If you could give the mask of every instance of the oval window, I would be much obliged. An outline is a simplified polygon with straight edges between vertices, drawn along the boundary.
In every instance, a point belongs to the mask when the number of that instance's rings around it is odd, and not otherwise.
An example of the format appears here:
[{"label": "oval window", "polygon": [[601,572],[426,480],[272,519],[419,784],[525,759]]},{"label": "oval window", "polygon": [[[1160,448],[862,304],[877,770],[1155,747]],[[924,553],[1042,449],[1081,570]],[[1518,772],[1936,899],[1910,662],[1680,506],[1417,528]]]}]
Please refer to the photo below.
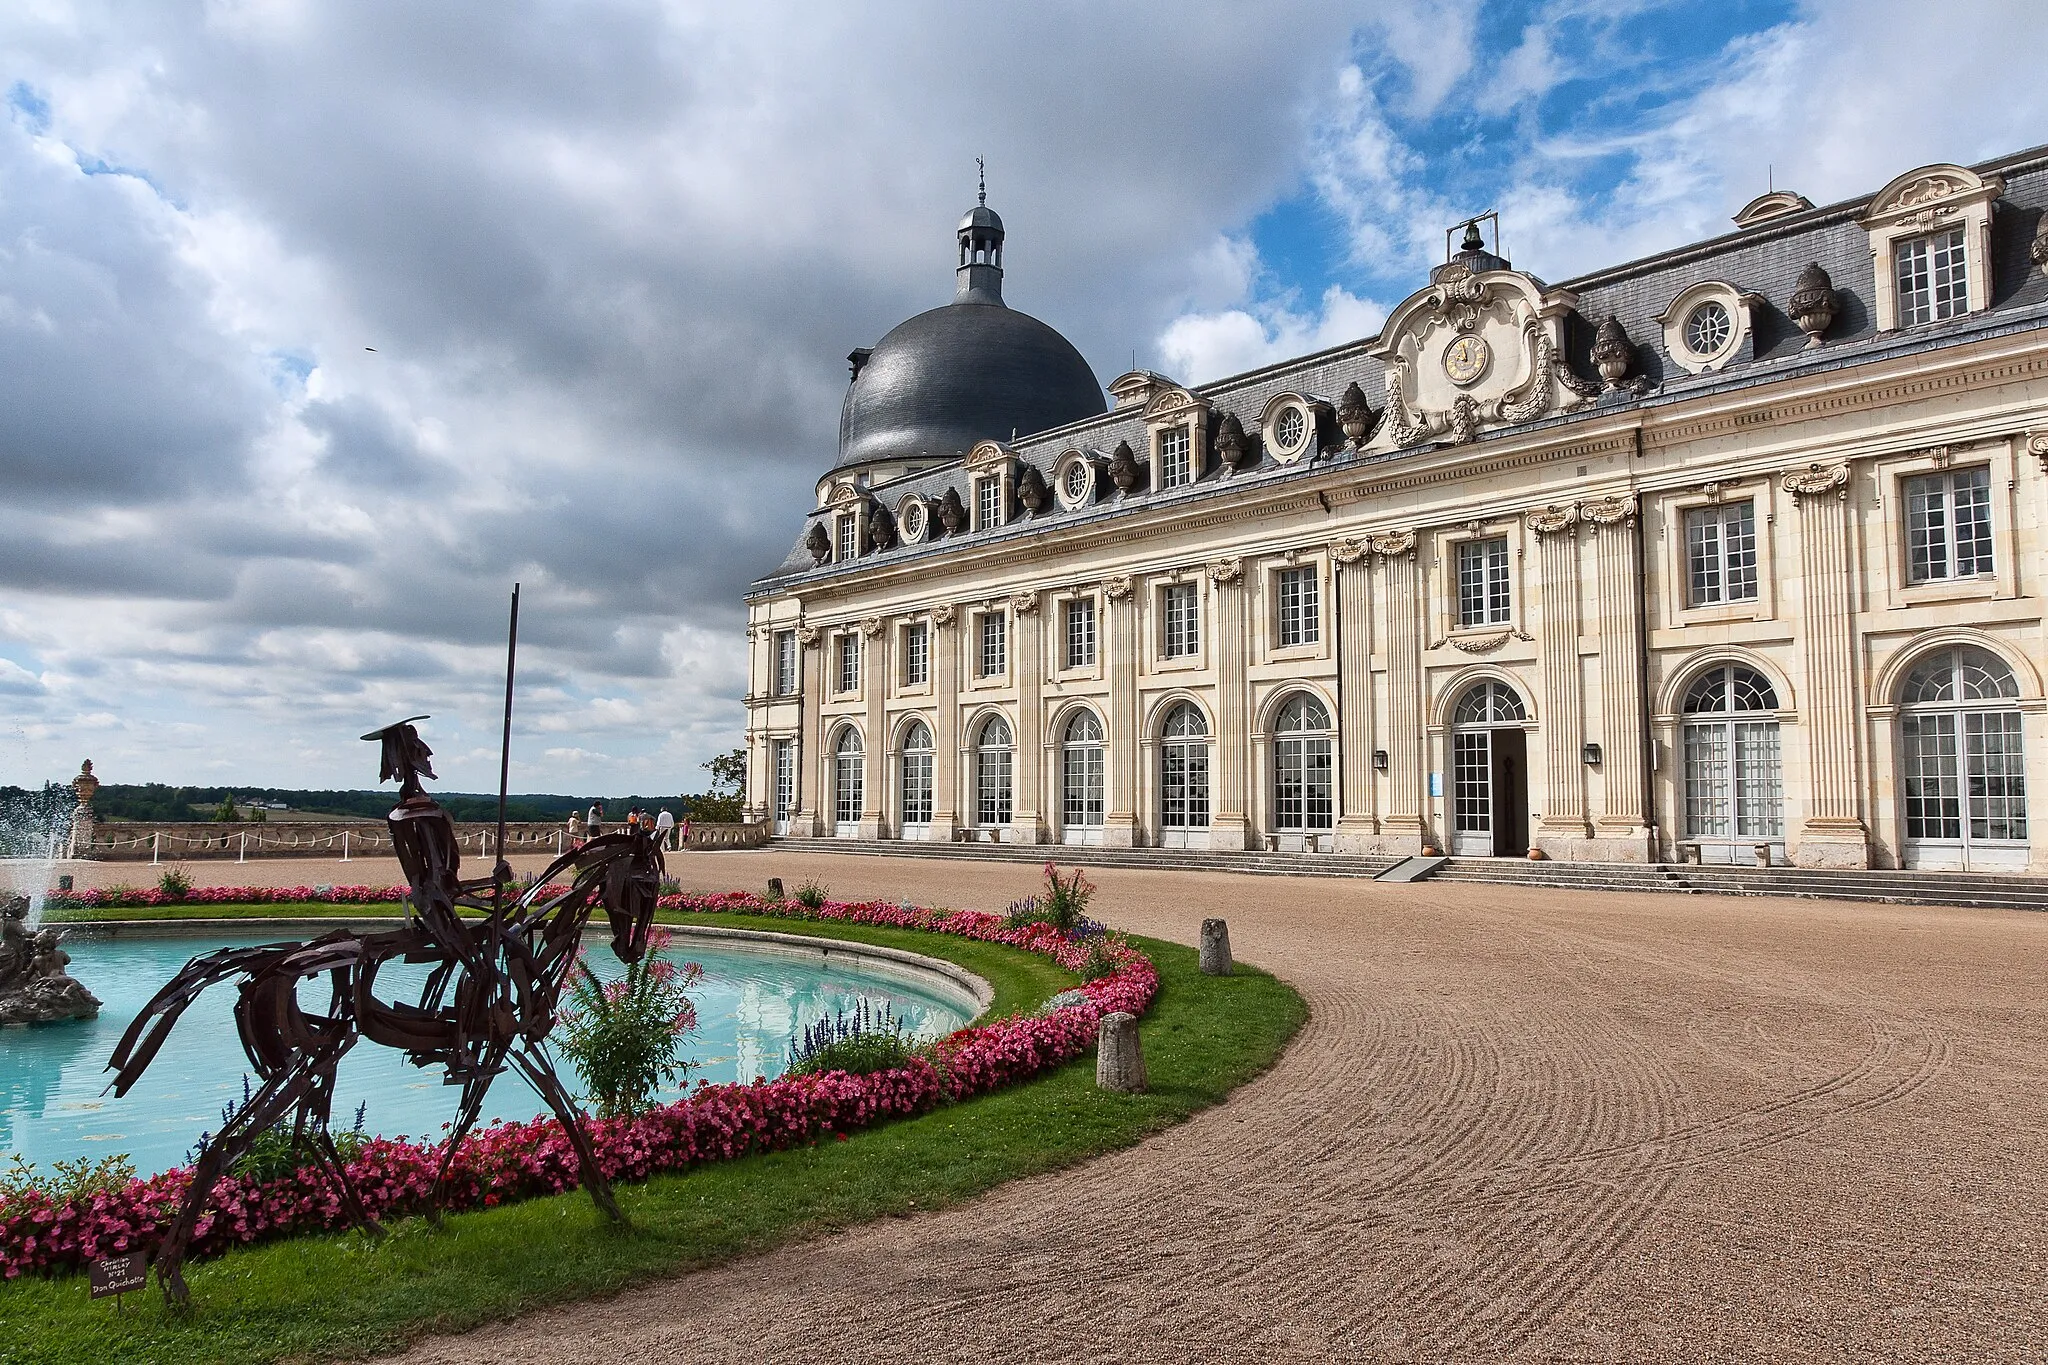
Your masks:
[{"label": "oval window", "polygon": [[1732,323],[1726,307],[1719,301],[1709,300],[1698,305],[1687,317],[1684,332],[1686,344],[1696,355],[1704,358],[1713,356],[1725,347],[1732,334]]}]

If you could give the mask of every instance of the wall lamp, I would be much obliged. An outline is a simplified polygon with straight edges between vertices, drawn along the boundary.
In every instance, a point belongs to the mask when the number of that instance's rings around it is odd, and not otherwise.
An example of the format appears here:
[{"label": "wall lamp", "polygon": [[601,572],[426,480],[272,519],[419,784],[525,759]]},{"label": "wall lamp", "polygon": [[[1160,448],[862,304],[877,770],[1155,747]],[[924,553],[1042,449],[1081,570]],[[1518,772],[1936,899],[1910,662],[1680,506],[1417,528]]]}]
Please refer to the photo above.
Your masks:
[{"label": "wall lamp", "polygon": [[1377,748],[1373,753],[1372,758],[1373,766],[1376,771],[1383,772],[1387,771],[1389,767],[1389,755],[1387,750]]},{"label": "wall lamp", "polygon": [[1583,745],[1582,754],[1582,761],[1589,766],[1599,766],[1602,761],[1602,753],[1601,744],[1594,742],[1589,742]]}]

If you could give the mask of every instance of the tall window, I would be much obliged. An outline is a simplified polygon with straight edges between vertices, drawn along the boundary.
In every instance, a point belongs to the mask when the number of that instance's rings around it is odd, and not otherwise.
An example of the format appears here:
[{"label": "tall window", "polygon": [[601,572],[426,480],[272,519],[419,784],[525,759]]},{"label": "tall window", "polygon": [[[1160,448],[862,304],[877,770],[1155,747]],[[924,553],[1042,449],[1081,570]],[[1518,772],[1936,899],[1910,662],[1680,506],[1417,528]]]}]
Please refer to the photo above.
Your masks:
[{"label": "tall window", "polygon": [[1071,669],[1092,667],[1096,661],[1096,619],[1094,598],[1089,597],[1070,600],[1064,606],[1064,667]]},{"label": "tall window", "polygon": [[1012,817],[1012,783],[1013,743],[1011,730],[1006,720],[999,716],[991,716],[980,728],[976,746],[976,776],[977,824],[984,827],[1007,825]]},{"label": "tall window", "polygon": [[982,614],[978,619],[979,632],[978,671],[982,678],[1002,677],[1006,670],[1006,617],[999,611]]},{"label": "tall window", "polygon": [[1753,502],[1745,501],[1737,504],[1688,510],[1685,518],[1692,606],[1699,606],[1753,600],[1758,596],[1756,534]]},{"label": "tall window", "polygon": [[926,685],[929,681],[929,628],[927,623],[920,621],[908,625],[905,630],[905,673],[904,678],[906,686],[916,687]]},{"label": "tall window", "polygon": [[1183,486],[1193,482],[1190,435],[1189,427],[1181,426],[1165,430],[1160,435],[1161,488],[1168,489]]},{"label": "tall window", "polygon": [[1508,543],[1506,537],[1460,542],[1458,550],[1459,625],[1464,626],[1504,624],[1510,620],[1510,589]]},{"label": "tall window", "polygon": [[774,798],[773,819],[780,824],[786,825],[791,817],[795,802],[795,757],[793,740],[774,740],[772,747],[774,779]]},{"label": "tall window", "polygon": [[842,562],[855,558],[857,549],[857,522],[855,516],[847,514],[839,517],[835,523],[836,539],[836,560]]},{"label": "tall window", "polygon": [[1517,726],[1526,722],[1526,711],[1518,694],[1506,683],[1490,680],[1475,684],[1461,698],[1452,716],[1453,830],[1459,835],[1490,836],[1494,833],[1493,730]]},{"label": "tall window", "polygon": [[1162,613],[1162,653],[1165,658],[1191,657],[1199,651],[1199,609],[1196,584],[1173,584],[1165,587],[1161,593]]},{"label": "tall window", "polygon": [[836,637],[837,653],[837,690],[841,692],[851,692],[858,690],[860,678],[860,642],[857,633],[847,632]]},{"label": "tall window", "polygon": [[1963,230],[1958,228],[1899,243],[1895,255],[1898,313],[1902,327],[1958,316],[1967,310],[1967,281]]},{"label": "tall window", "polygon": [[1063,825],[1069,828],[1101,826],[1104,822],[1104,763],[1103,734],[1100,722],[1092,712],[1084,710],[1077,712],[1066,728],[1063,743]]},{"label": "tall window", "polygon": [[1201,714],[1190,702],[1177,704],[1167,715],[1161,730],[1160,824],[1169,829],[1205,828],[1209,825],[1208,728]]},{"label": "tall window", "polygon": [[2018,686],[2008,666],[1987,651],[1967,646],[1939,651],[1913,669],[1900,690],[1905,815],[1907,840],[1959,844],[1966,851],[1976,844],[2022,844],[2028,839],[2022,716],[2016,706]]},{"label": "tall window", "polygon": [[1969,577],[1993,572],[1989,469],[1980,467],[1907,479],[1903,485],[1907,517],[1909,580],[1916,583]]},{"label": "tall window", "polygon": [[1317,571],[1312,567],[1282,569],[1277,576],[1278,642],[1281,648],[1314,644],[1319,641],[1319,589]]},{"label": "tall window", "polygon": [[1274,750],[1274,822],[1277,829],[1285,831],[1328,830],[1334,825],[1332,750],[1328,712],[1319,700],[1308,694],[1297,694],[1283,705],[1276,720]]},{"label": "tall window", "polygon": [[834,749],[834,801],[835,823],[840,826],[855,826],[860,819],[863,799],[863,755],[861,738],[858,731],[849,726],[842,730]]},{"label": "tall window", "polygon": [[793,695],[799,691],[798,657],[796,634],[792,629],[775,632],[775,659],[773,685],[775,694],[781,696]]},{"label": "tall window", "polygon": [[931,731],[923,721],[914,721],[905,733],[901,759],[902,788],[901,823],[905,826],[921,826],[930,824],[932,815],[933,747]]},{"label": "tall window", "polygon": [[1002,524],[1001,480],[997,477],[987,477],[976,480],[975,487],[977,529],[988,529]]},{"label": "tall window", "polygon": [[1714,666],[1691,685],[1683,702],[1686,828],[1691,837],[1703,840],[1775,840],[1783,837],[1783,802],[1778,721],[1773,714],[1779,704],[1769,680],[1752,668],[1738,664]]}]

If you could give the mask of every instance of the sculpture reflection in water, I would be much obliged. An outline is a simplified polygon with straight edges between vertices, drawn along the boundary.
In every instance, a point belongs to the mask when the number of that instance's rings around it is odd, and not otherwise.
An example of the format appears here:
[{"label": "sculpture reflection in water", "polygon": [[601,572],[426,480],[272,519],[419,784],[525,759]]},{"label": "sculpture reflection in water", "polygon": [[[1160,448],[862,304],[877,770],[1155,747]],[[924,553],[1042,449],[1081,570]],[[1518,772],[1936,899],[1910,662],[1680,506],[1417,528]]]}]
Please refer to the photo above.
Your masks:
[{"label": "sculpture reflection in water", "polygon": [[[250,1100],[202,1146],[184,1203],[155,1256],[159,1282],[174,1303],[190,1298],[180,1269],[212,1188],[262,1133],[287,1122],[335,1183],[348,1217],[371,1233],[382,1233],[354,1188],[328,1130],[338,1064],[359,1038],[404,1052],[417,1067],[438,1066],[462,1094],[428,1204],[437,1212],[457,1145],[476,1122],[492,1081],[510,1067],[525,1077],[559,1117],[577,1153],[582,1183],[603,1213],[624,1222],[575,1103],[560,1080],[544,1046],[586,925],[600,903],[609,917],[614,953],[631,963],[645,952],[664,868],[651,833],[635,828],[599,837],[553,862],[524,895],[511,896],[511,869],[500,857],[490,877],[462,880],[453,821],[420,785],[435,774],[412,718],[365,737],[382,743],[380,781],[398,778],[401,797],[387,819],[411,892],[404,927],[378,932],[337,931],[310,941],[225,949],[195,959],[154,996],[129,1027],[110,1060],[115,1095],[125,1094],[143,1073],[188,1005],[211,985],[239,981],[235,1018],[246,1053],[262,1083]],[[433,965],[416,1002],[381,1000],[375,992],[379,970],[392,961]],[[326,1008],[308,1008],[299,997],[300,983],[328,978]],[[567,890],[549,896],[544,889],[566,874],[573,878]]]}]

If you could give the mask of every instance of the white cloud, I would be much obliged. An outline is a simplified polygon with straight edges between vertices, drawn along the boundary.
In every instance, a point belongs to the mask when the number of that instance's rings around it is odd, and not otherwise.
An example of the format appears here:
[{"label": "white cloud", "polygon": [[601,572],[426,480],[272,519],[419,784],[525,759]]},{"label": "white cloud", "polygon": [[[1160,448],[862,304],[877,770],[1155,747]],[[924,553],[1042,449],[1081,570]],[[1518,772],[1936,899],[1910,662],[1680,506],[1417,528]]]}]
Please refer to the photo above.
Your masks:
[{"label": "white cloud", "polygon": [[1373,300],[1360,299],[1335,285],[1328,287],[1315,311],[1303,313],[1272,303],[1201,313],[1186,313],[1170,322],[1155,343],[1169,374],[1184,383],[1206,383],[1304,353],[1354,341],[1376,333],[1388,310]]}]

